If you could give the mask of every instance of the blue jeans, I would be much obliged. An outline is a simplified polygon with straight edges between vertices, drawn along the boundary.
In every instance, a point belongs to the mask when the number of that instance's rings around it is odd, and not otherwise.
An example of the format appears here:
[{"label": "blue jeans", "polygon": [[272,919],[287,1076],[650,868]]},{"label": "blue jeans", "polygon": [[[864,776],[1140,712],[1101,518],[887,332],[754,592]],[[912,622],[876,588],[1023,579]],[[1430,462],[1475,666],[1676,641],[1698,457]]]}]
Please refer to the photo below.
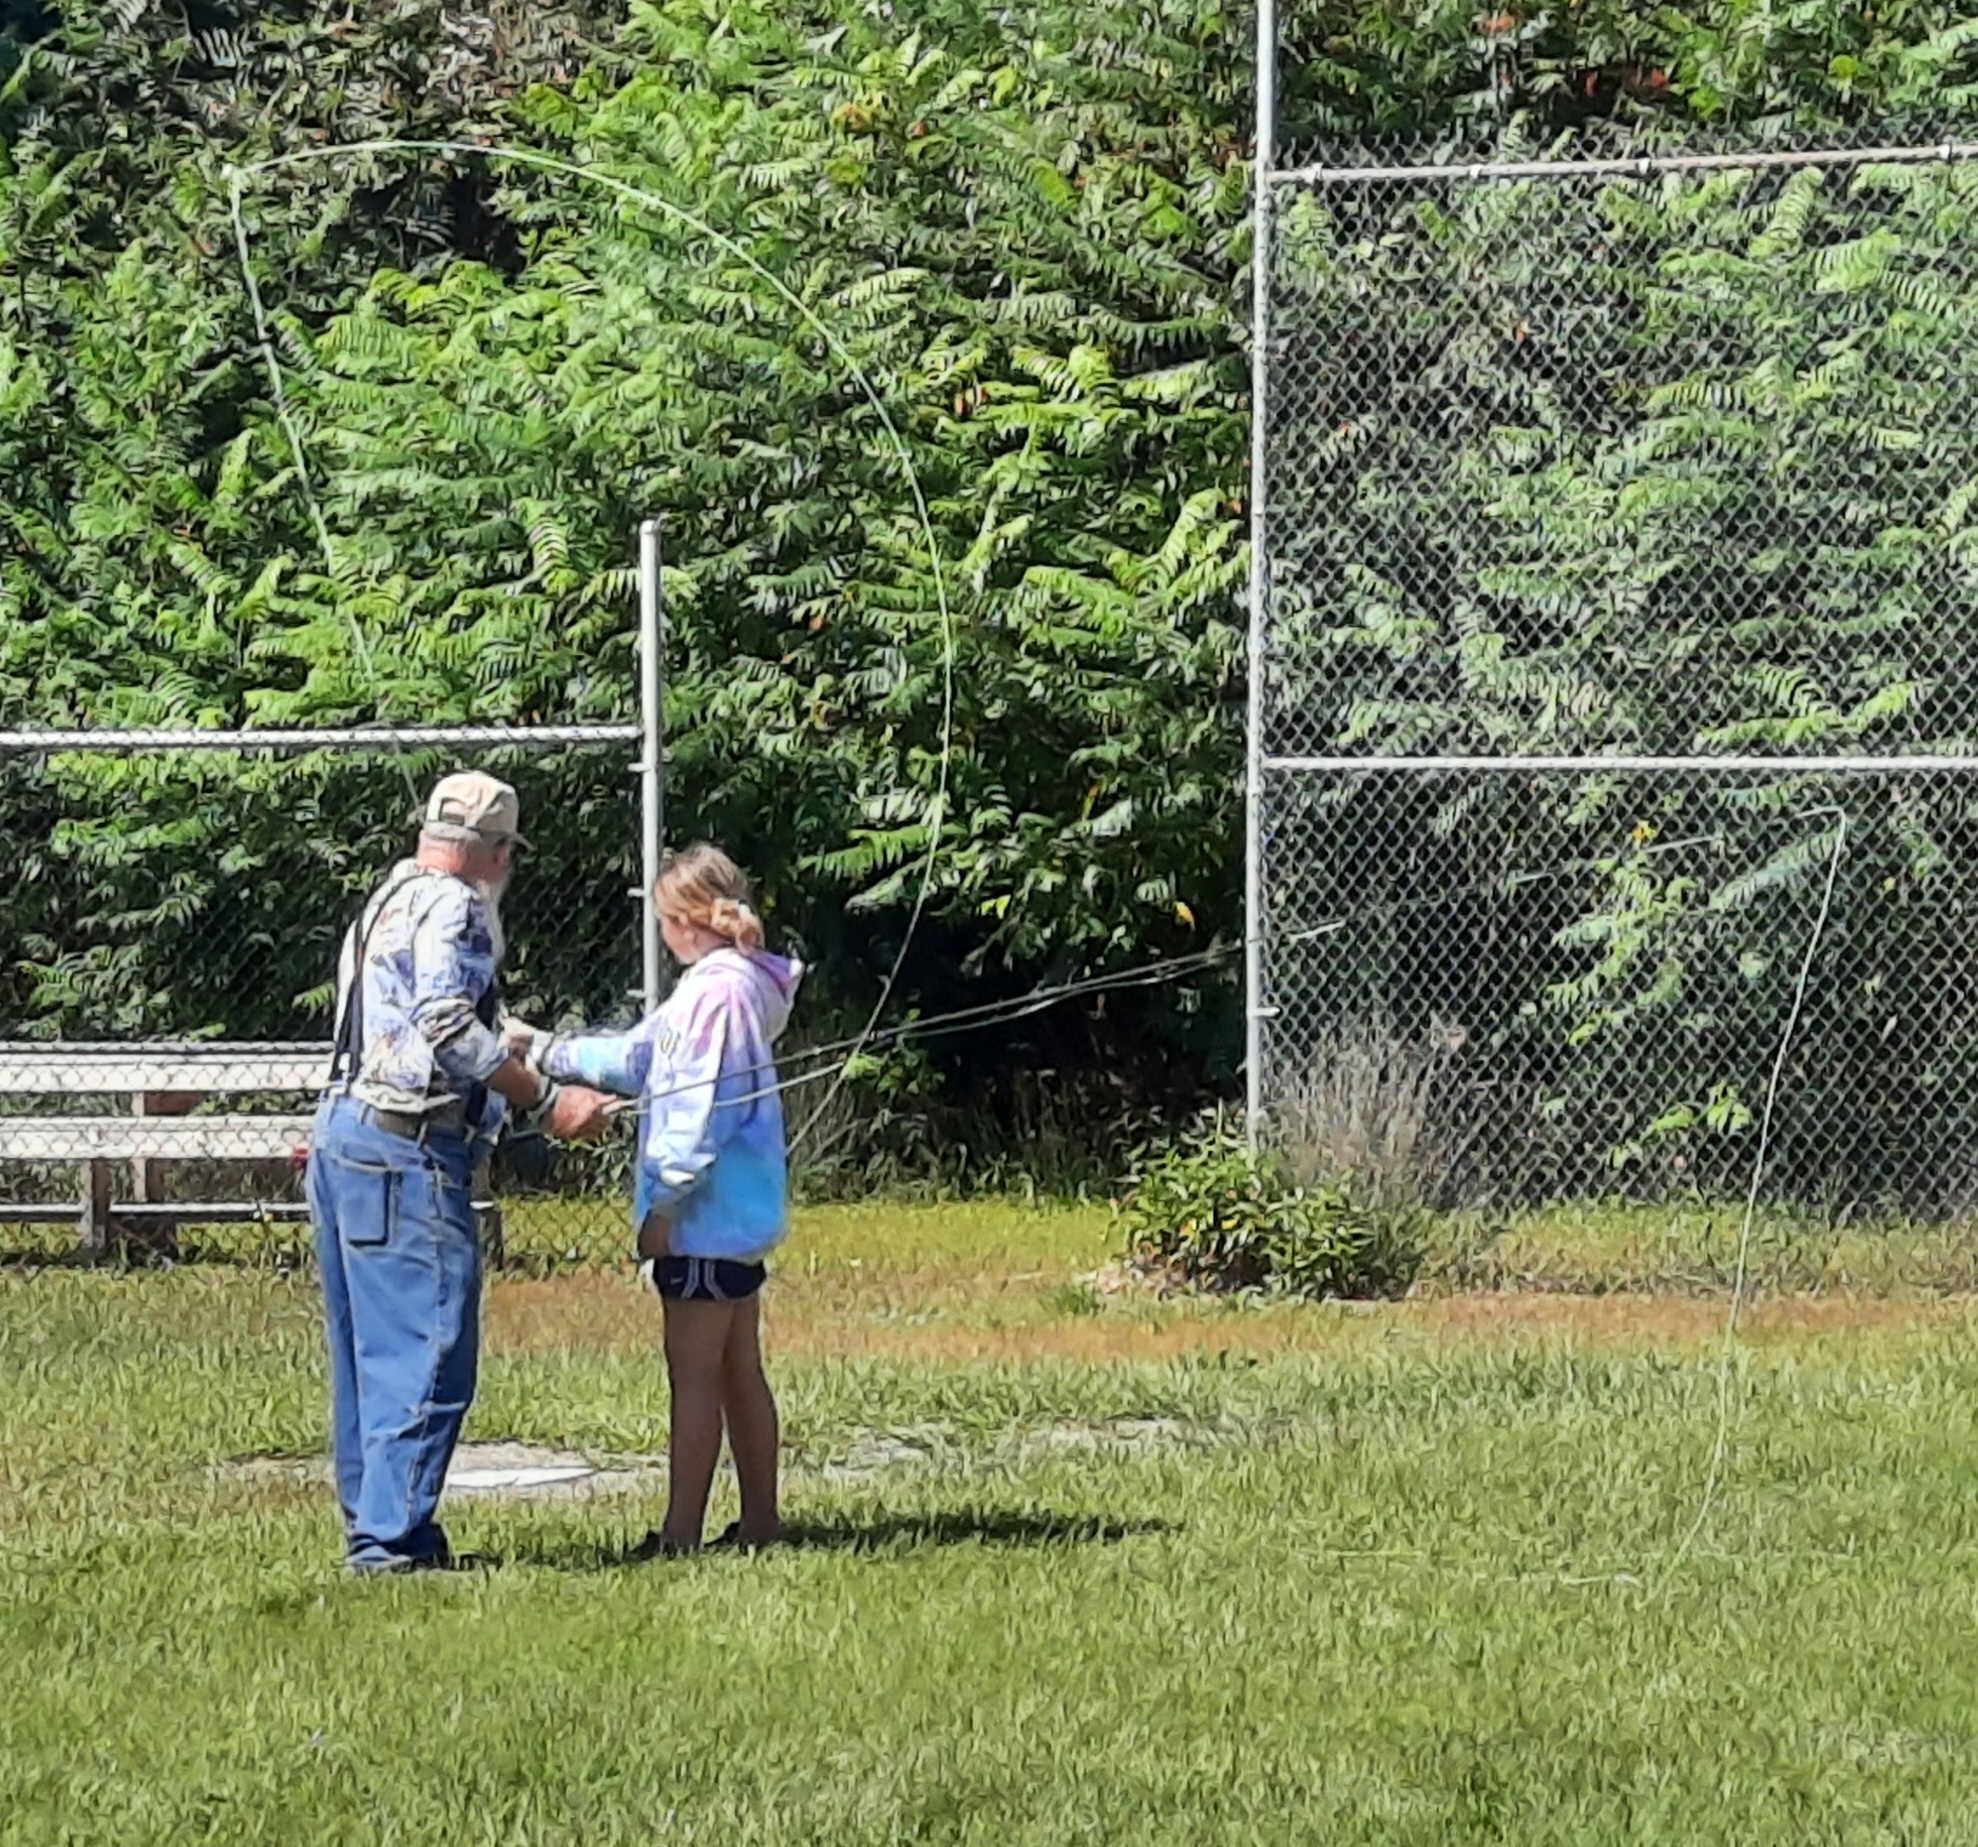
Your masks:
[{"label": "blue jeans", "polygon": [[476,1387],[481,1260],[471,1199],[472,1148],[464,1134],[435,1132],[415,1142],[366,1121],[362,1107],[348,1096],[332,1095],[320,1107],[306,1174],[326,1307],[333,1397],[333,1450],[350,1566],[359,1569],[390,1569],[446,1558],[448,1541],[435,1516],[448,1465]]}]

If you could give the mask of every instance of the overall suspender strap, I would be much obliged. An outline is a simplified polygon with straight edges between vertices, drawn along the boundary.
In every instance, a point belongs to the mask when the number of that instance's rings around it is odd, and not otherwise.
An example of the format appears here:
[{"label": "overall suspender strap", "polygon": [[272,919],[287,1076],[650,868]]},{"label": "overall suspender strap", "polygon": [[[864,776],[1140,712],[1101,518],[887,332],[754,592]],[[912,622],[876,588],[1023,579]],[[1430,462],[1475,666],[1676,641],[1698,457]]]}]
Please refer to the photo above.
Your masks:
[{"label": "overall suspender strap", "polygon": [[380,901],[371,912],[369,926],[359,930],[365,921],[363,912],[347,929],[339,963],[347,958],[348,978],[338,1022],[329,1077],[332,1087],[342,1081],[354,1082],[359,1074],[363,1042],[363,1016],[364,956],[383,905]]},{"label": "overall suspender strap", "polygon": [[329,1082],[332,1087],[346,1078],[353,1084],[360,1075],[364,1038],[364,960],[372,936],[390,899],[418,878],[448,876],[416,865],[407,872],[389,879],[373,896],[345,934],[344,947],[350,951],[349,964],[350,972],[336,1031]]},{"label": "overall suspender strap", "polygon": [[346,931],[339,962],[348,957],[351,973],[339,1015],[327,1083],[332,1087],[343,1081],[347,1070],[350,1081],[355,1082],[361,1045],[362,1025],[362,993],[361,958],[356,945],[357,923],[353,923]]}]

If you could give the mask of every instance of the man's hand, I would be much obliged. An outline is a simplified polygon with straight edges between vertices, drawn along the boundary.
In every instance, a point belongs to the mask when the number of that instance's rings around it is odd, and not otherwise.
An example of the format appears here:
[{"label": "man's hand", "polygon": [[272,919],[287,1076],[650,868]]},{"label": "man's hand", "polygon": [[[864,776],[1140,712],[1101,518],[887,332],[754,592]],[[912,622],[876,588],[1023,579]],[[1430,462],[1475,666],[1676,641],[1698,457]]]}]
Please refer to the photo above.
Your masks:
[{"label": "man's hand", "polygon": [[561,1140],[580,1140],[598,1135],[606,1128],[615,1099],[606,1093],[578,1084],[553,1084],[539,1073],[533,1072],[513,1052],[486,1081],[508,1101],[518,1129],[526,1133],[542,1133]]},{"label": "man's hand", "polygon": [[584,1140],[601,1134],[608,1125],[613,1098],[607,1094],[581,1085],[565,1085],[560,1087],[542,1127],[546,1134],[560,1140]]}]

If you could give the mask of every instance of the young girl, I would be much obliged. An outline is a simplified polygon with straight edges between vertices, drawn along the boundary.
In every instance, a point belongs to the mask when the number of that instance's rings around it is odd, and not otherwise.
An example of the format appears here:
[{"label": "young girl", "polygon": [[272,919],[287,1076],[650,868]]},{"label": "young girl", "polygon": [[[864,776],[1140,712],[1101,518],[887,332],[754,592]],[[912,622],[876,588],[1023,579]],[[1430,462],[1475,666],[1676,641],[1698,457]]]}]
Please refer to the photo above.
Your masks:
[{"label": "young girl", "polygon": [[664,1554],[698,1549],[725,1426],[740,1486],[741,1516],[715,1544],[761,1545],[781,1537],[778,1501],[779,1418],[761,1363],[758,1310],[767,1254],[787,1233],[785,1130],[771,1046],[787,1022],[803,966],[767,952],[745,877],[724,852],[701,843],[669,860],[653,896],[665,941],[685,970],[669,1000],[628,1033],[538,1037],[537,1060],[547,1075],[642,1097],[633,1215],[640,1253],[662,1302],[671,1405],[669,1500],[663,1524],[641,1551]]}]

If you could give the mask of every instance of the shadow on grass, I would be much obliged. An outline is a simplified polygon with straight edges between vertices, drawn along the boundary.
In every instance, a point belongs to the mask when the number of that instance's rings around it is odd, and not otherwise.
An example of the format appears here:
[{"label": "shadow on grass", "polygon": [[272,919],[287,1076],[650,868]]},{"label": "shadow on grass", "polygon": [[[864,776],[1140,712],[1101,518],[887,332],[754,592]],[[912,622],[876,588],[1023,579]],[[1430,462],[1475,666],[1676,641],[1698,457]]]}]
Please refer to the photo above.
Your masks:
[{"label": "shadow on grass", "polygon": [[1074,1544],[1113,1544],[1127,1538],[1173,1531],[1173,1523],[1158,1519],[1125,1520],[1097,1515],[1072,1515],[1044,1510],[954,1510],[862,1518],[847,1515],[832,1520],[792,1522],[783,1543],[803,1549],[866,1551],[975,1543],[1002,1546],[1044,1546]]},{"label": "shadow on grass", "polygon": [[74,1270],[101,1269],[105,1267],[102,1261],[89,1258],[73,1250],[45,1250],[29,1249],[0,1252],[0,1273],[22,1273],[31,1274],[46,1270]]},{"label": "shadow on grass", "polygon": [[[929,1547],[973,1544],[1002,1547],[1041,1547],[1116,1543],[1129,1538],[1175,1531],[1174,1523],[1159,1519],[1123,1519],[1039,1510],[951,1510],[790,1522],[778,1550],[836,1551],[863,1554],[902,1553]],[[643,1558],[637,1542],[614,1546],[582,1545],[552,1540],[539,1546],[521,1546],[509,1555],[509,1562],[571,1571],[600,1570],[649,1565],[656,1569],[684,1561]],[[718,1559],[739,1554],[715,1547],[695,1556]]]}]

